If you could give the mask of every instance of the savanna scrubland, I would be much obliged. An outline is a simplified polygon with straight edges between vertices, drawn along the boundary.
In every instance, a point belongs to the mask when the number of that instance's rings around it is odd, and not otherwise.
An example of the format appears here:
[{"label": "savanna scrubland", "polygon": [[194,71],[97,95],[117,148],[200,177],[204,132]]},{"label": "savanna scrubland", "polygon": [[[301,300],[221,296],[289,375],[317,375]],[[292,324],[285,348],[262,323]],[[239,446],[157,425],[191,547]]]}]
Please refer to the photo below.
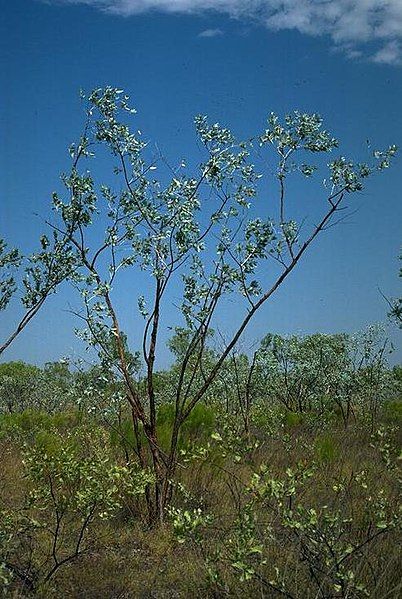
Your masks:
[{"label": "savanna scrubland", "polygon": [[[53,193],[52,212],[37,252],[26,256],[0,242],[0,308],[5,311],[20,294],[22,314],[0,346],[4,361],[9,347],[61,285],[72,284],[82,305],[74,313],[81,326],[77,331],[94,363],[61,361],[39,367],[7,360],[0,365],[0,447],[2,463],[0,493],[0,578],[4,597],[182,597],[397,598],[401,595],[400,528],[402,369],[387,364],[391,347],[381,326],[371,326],[359,333],[281,336],[268,333],[251,348],[244,348],[243,335],[256,312],[266,304],[324,232],[340,222],[367,179],[389,168],[397,147],[370,151],[368,162],[356,162],[337,154],[338,140],[326,131],[318,114],[270,115],[264,132],[244,142],[237,142],[231,131],[200,116],[195,119],[198,141],[205,158],[190,177],[185,160],[173,165],[150,150],[140,131],[129,128],[134,113],[123,91],[108,87],[88,95],[83,134],[70,148],[71,169],[62,176],[63,190]],[[135,347],[120,306],[119,285],[131,285],[128,310],[137,310],[143,334],[140,348]],[[157,369],[161,332],[168,315],[172,332],[168,345],[174,358],[169,368]],[[219,311],[229,297],[236,300],[231,333],[220,334]],[[98,156],[111,161],[111,178],[100,181],[89,169]],[[314,189],[303,217],[288,196]],[[400,300],[390,300],[392,318],[400,319]],[[177,298],[172,313],[170,288]],[[270,182],[267,214],[266,178]]]}]

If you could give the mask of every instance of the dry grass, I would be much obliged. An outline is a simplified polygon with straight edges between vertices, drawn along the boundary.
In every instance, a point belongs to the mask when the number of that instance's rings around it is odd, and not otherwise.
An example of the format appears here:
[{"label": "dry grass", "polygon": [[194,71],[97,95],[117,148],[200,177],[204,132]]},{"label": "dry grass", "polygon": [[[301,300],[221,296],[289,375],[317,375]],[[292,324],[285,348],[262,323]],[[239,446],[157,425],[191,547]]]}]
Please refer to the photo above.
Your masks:
[{"label": "dry grass", "polygon": [[[252,475],[262,463],[267,465],[273,477],[283,477],[285,470],[301,462],[317,464],[316,472],[301,493],[304,505],[321,507],[334,501],[333,484],[341,479],[348,480],[364,469],[370,490],[374,494],[381,488],[397,506],[399,491],[397,481],[387,469],[377,448],[372,446],[370,432],[356,424],[346,430],[336,424],[325,431],[301,425],[284,431],[288,436],[266,437],[260,447],[247,455],[238,463],[231,458],[222,458],[217,451],[204,460],[196,461],[179,469],[179,479],[189,493],[186,497],[178,491],[175,498],[176,505],[192,509],[201,506],[204,511],[214,515],[214,525],[204,532],[203,548],[194,543],[177,544],[170,526],[149,531],[140,515],[141,504],[127,506],[116,520],[101,523],[87,535],[85,553],[61,569],[48,585],[34,593],[37,598],[127,599],[132,598],[205,598],[232,597],[236,598],[279,597],[280,593],[267,589],[256,578],[242,583],[229,563],[220,563],[220,584],[213,583],[207,573],[205,555],[231,534],[233,523],[247,498],[246,488]],[[357,563],[356,573],[365,583],[372,599],[398,599],[402,594],[401,578],[402,566],[399,548],[400,535],[395,531],[367,545]],[[294,598],[307,599],[318,597],[309,577],[308,567],[301,557],[297,542],[278,528],[276,542],[267,542],[264,550],[265,564],[259,564],[258,572],[269,579],[275,565],[285,578]],[[2,463],[0,478],[2,505],[8,507],[22,503],[25,483],[23,478],[20,452],[15,441],[3,439],[0,448]],[[352,527],[356,535],[365,530],[367,494],[361,489],[352,486],[344,510],[352,515]],[[16,599],[30,595],[15,584],[7,595]],[[268,519],[260,513],[261,520]],[[42,547],[43,554],[49,549]]]}]

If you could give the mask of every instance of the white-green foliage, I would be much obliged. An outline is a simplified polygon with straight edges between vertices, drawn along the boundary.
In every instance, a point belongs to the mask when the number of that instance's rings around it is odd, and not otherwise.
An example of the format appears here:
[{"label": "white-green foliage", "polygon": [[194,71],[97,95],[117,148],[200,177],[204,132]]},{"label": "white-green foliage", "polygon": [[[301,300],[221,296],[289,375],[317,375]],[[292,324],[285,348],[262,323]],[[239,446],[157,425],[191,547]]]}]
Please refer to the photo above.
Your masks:
[{"label": "white-green foliage", "polygon": [[88,414],[115,418],[126,404],[126,398],[121,383],[117,382],[115,374],[100,364],[91,367],[85,370],[80,370],[75,373],[72,386],[70,390],[69,398],[72,405],[76,406],[81,412]]},{"label": "white-green foliage", "polygon": [[[310,491],[319,473],[318,465],[313,462],[308,465],[301,463],[296,467],[286,469],[282,477],[274,476],[267,465],[263,464],[258,471],[252,474],[249,485],[238,495],[236,510],[230,527],[227,523],[227,515],[223,516],[222,529],[219,518],[199,511],[178,516],[176,511],[179,542],[192,541],[200,545],[207,569],[214,583],[230,592],[221,576],[227,565],[231,566],[241,584],[256,582],[264,591],[263,596],[269,596],[273,593],[289,597],[301,597],[309,591],[318,597],[361,597],[370,596],[369,590],[361,580],[363,565],[369,563],[369,546],[382,536],[400,530],[402,522],[400,509],[390,491],[377,486],[364,469],[349,476],[330,475],[326,504],[317,503]],[[400,471],[389,431],[382,431],[375,437],[380,439],[378,449],[383,454],[386,467],[400,479]],[[356,515],[353,510],[353,497],[360,497],[362,512],[358,514],[359,522],[355,521]],[[208,539],[208,528],[212,526],[215,531],[212,545]],[[295,574],[297,579],[305,581],[303,589],[298,588],[294,581]],[[247,586],[242,586],[243,592],[247,595]]]},{"label": "white-green foliage", "polygon": [[0,365],[0,414],[20,412],[27,410],[37,410],[52,413],[65,409],[69,406],[74,376],[70,371],[67,363],[60,362],[47,364],[41,369],[35,366],[25,364],[21,362],[11,362]]},{"label": "white-green foliage", "polygon": [[60,283],[67,279],[73,273],[76,262],[76,253],[71,244],[68,235],[60,234],[55,230],[49,239],[45,234],[40,239],[41,250],[29,256],[28,257],[23,280],[24,292],[21,298],[22,303],[26,309],[30,310],[36,307],[50,295],[55,293]]},{"label": "white-green foliage", "polygon": [[340,334],[336,335],[314,334],[315,335],[282,337],[278,335],[269,335],[265,337],[258,352],[258,371],[264,382],[264,389],[267,401],[278,402],[293,412],[317,411],[322,413],[337,406],[343,410],[357,405],[364,409],[374,410],[386,399],[390,399],[395,392],[390,372],[387,363],[387,355],[391,350],[383,327],[375,324],[354,335]]},{"label": "white-green foliage", "polygon": [[54,511],[83,518],[91,514],[91,519],[96,516],[103,519],[112,517],[121,507],[124,498],[144,493],[146,485],[152,482],[152,476],[134,466],[119,465],[109,451],[105,449],[101,438],[90,434],[86,440],[84,435],[68,436],[62,440],[51,435],[43,434],[33,447],[27,448],[24,455],[24,462],[27,479],[33,484],[28,498],[32,506]]},{"label": "white-green foliage", "polygon": [[[387,299],[388,303],[390,307],[390,310],[388,314],[391,320],[395,322],[401,329],[402,327],[402,297],[394,298],[390,300]],[[399,277],[402,278],[402,266],[399,271]],[[398,258],[402,261],[402,252]]]},{"label": "white-green foliage", "polygon": [[19,298],[23,307],[23,311],[21,317],[11,328],[7,335],[0,342],[0,353],[1,355],[24,329],[41,308],[48,297],[56,292],[58,286],[73,273],[76,261],[76,254],[70,242],[70,236],[68,232],[61,234],[54,229],[50,239],[45,234],[40,237],[40,250],[27,256],[23,256],[17,249],[8,250],[4,239],[0,239],[0,311],[6,309],[17,289],[21,289]]},{"label": "white-green foliage", "polygon": [[[231,131],[201,116],[195,118],[196,132],[207,157],[193,175],[189,175],[185,162],[180,161],[167,182],[162,159],[152,156],[140,131],[131,131],[127,117],[135,113],[123,91],[109,87],[95,90],[88,98],[86,129],[78,143],[71,145],[72,169],[62,178],[69,197],[65,199],[54,193],[54,207],[62,219],[54,228],[72,240],[80,267],[74,278],[84,298],[88,328],[83,337],[90,344],[94,344],[111,363],[116,363],[116,351],[109,351],[117,328],[108,297],[115,285],[118,271],[129,266],[148,271],[156,282],[159,303],[167,286],[179,276],[182,281],[181,298],[178,305],[187,328],[193,332],[193,351],[199,351],[215,310],[222,297],[237,291],[253,309],[267,284],[259,271],[260,264],[270,257],[286,266],[303,246],[298,225],[291,217],[285,218],[282,196],[279,220],[254,215],[254,208],[258,207],[257,191],[261,175],[251,160],[255,145],[274,150],[279,160],[277,176],[282,187],[286,178],[296,171],[303,176],[310,176],[315,170],[314,163],[305,164],[301,157],[331,152],[339,143],[323,129],[320,116],[296,113],[286,117],[282,125],[276,115],[269,116],[267,131],[248,142],[237,142]],[[330,162],[330,208],[344,194],[362,189],[362,180],[375,170],[384,168],[397,149],[393,145],[384,153],[375,153],[372,165],[355,165],[343,158]],[[88,170],[79,170],[80,164],[94,157],[100,146],[106,147],[114,161],[114,172],[123,185],[98,187]],[[108,220],[104,237],[91,252],[87,243],[87,230],[103,214]],[[140,293],[137,298],[140,312],[148,322],[144,340],[146,347],[155,314],[152,298]],[[161,170],[160,181],[154,175]]]},{"label": "white-green foliage", "polygon": [[[124,396],[130,406],[139,460],[151,458],[156,476],[153,509],[149,501],[151,520],[156,515],[162,521],[177,463],[177,451],[182,429],[197,404],[210,395],[218,374],[256,312],[268,301],[297,265],[316,238],[334,222],[346,196],[360,191],[367,176],[387,167],[396,151],[395,146],[373,153],[369,164],[360,164],[340,156],[328,161],[328,154],[337,149],[338,141],[324,129],[319,115],[295,112],[282,119],[271,113],[265,132],[240,142],[228,128],[199,115],[195,120],[197,139],[202,152],[201,164],[190,170],[182,159],[173,166],[150,149],[139,130],[130,128],[135,112],[123,90],[107,87],[94,90],[85,100],[86,116],[84,131],[77,143],[70,145],[71,167],[62,177],[64,191],[53,194],[52,235],[41,237],[41,250],[29,258],[23,279],[24,327],[63,280],[69,279],[80,292],[84,309],[76,314],[86,323],[79,334],[88,347],[95,347],[107,380],[108,396],[118,409]],[[157,422],[158,399],[154,381],[168,290],[174,291],[176,314],[169,308],[170,325],[182,325],[189,331],[186,348],[166,400],[174,407],[167,458],[158,439]],[[311,179],[316,170],[324,170],[323,198],[305,211],[315,218],[308,227],[305,220],[296,221],[286,196],[289,178]],[[138,356],[130,353],[131,340],[122,329],[116,290],[118,283],[131,283],[127,315],[136,307],[144,321],[141,346],[146,373],[142,382],[138,376]],[[229,342],[215,355],[208,352],[208,337],[229,295],[239,300]],[[90,163],[102,156],[102,168],[109,163],[115,179],[98,180]],[[265,180],[273,175],[278,197],[268,216],[265,189],[273,189]],[[245,428],[249,432],[249,406],[247,397],[245,405],[241,403]],[[97,397],[96,384],[86,393],[86,400]],[[139,436],[144,433],[146,440],[145,453]],[[303,401],[310,402],[310,395],[303,390]],[[4,350],[14,338],[13,334],[0,350]],[[146,281],[143,289],[137,289],[139,281]],[[14,285],[10,279],[5,292]]]},{"label": "white-green foliage", "polygon": [[343,335],[332,335],[316,334],[309,336],[293,336],[286,338],[275,335],[267,335],[262,342],[259,354],[259,366],[266,383],[266,393],[269,398],[282,404],[289,410],[302,412],[314,409],[324,409],[326,399],[345,393],[350,382],[348,375],[347,337]]},{"label": "white-green foliage", "polygon": [[8,305],[16,289],[16,283],[13,271],[16,268],[20,265],[21,258],[17,249],[14,249],[7,251],[7,246],[4,240],[0,238],[0,310],[4,310]]},{"label": "white-green foliage", "polygon": [[168,508],[172,524],[174,533],[178,542],[181,544],[191,539],[197,542],[200,540],[200,531],[211,523],[212,519],[210,516],[204,514],[200,508],[195,508],[192,510],[183,509],[174,507]]},{"label": "white-green foliage", "polygon": [[26,491],[20,500],[20,505],[0,504],[0,561],[3,565],[1,572],[5,580],[13,576],[33,591],[50,580],[59,568],[79,556],[91,542],[91,530],[102,520],[110,520],[121,510],[125,503],[145,493],[145,489],[153,480],[153,475],[134,464],[120,464],[107,443],[107,435],[100,429],[77,428],[70,433],[59,434],[52,431],[38,431],[36,441],[23,449],[23,466]]}]

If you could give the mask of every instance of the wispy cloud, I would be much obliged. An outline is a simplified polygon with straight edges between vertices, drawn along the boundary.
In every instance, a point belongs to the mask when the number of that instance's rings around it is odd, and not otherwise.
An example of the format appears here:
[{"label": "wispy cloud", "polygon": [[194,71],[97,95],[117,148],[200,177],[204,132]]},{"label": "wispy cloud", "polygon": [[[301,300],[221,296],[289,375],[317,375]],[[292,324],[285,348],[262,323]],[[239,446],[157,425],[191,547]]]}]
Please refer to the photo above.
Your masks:
[{"label": "wispy cloud", "polygon": [[374,62],[382,64],[389,64],[393,65],[395,64],[402,65],[402,49],[400,44],[396,40],[392,40],[375,53],[372,58]]},{"label": "wispy cloud", "polygon": [[241,21],[257,22],[272,30],[294,29],[304,34],[316,36],[325,35],[331,37],[334,47],[344,50],[348,58],[356,58],[362,55],[377,63],[400,64],[402,59],[402,0],[52,0],[55,2],[67,4],[87,4],[109,13],[124,16],[129,16],[152,11],[187,14],[220,13]]},{"label": "wispy cloud", "polygon": [[198,35],[198,37],[203,38],[212,38],[222,36],[224,33],[221,29],[217,28],[213,29],[208,29],[201,31]]}]

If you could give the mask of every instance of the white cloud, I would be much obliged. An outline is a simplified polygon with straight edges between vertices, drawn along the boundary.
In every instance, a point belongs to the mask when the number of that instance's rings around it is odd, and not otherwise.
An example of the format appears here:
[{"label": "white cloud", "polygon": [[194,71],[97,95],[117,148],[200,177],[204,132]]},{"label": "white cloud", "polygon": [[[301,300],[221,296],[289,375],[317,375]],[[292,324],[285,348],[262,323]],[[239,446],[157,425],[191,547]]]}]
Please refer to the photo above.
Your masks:
[{"label": "white cloud", "polygon": [[[402,0],[52,0],[60,3],[81,4],[91,5],[109,13],[124,16],[130,16],[152,11],[187,14],[220,13],[239,20],[257,22],[272,30],[294,29],[304,34],[317,36],[326,35],[330,37],[337,48],[345,48],[346,55],[355,58],[363,53],[376,63],[398,64],[402,59]],[[376,49],[372,50],[373,43],[377,45]]]},{"label": "white cloud", "polygon": [[224,33],[221,29],[217,28],[213,29],[208,29],[201,31],[198,35],[198,37],[205,38],[212,38],[222,36]]},{"label": "white cloud", "polygon": [[386,44],[379,50],[374,54],[372,58],[374,62],[382,64],[389,64],[393,65],[398,64],[402,64],[402,50],[400,44],[396,40],[392,40]]}]

